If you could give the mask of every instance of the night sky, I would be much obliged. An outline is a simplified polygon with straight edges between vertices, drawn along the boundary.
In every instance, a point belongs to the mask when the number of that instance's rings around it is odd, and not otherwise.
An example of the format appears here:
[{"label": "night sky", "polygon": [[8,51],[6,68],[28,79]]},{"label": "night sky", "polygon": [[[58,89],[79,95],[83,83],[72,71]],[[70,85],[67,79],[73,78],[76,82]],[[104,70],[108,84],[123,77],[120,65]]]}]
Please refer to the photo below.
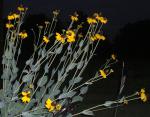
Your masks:
[{"label": "night sky", "polygon": [[[102,12],[104,16],[106,16],[107,17],[109,21],[107,25],[108,34],[112,39],[112,35],[116,34],[117,30],[122,27],[126,24],[131,23],[142,20],[149,19],[150,19],[150,7],[149,9],[150,1],[148,0],[20,0],[21,1],[28,7],[29,7],[29,11],[28,12],[32,14],[38,14],[43,13],[47,15],[49,15],[53,9],[60,9],[61,11],[61,15],[62,19],[60,20],[66,20],[70,14],[71,14],[75,11],[79,10],[88,15],[90,15],[94,12]],[[3,13],[4,18],[12,9],[15,9],[16,5],[17,4],[19,0],[9,0],[4,0]]]},{"label": "night sky", "polygon": [[[22,0],[22,3],[29,8],[28,13],[32,15],[37,14],[44,14],[49,16],[53,9],[61,9],[60,20],[61,18],[62,22],[68,21],[70,15],[74,13],[74,11],[80,11],[86,15],[90,15],[95,12],[102,12],[102,14],[108,18],[109,22],[105,25],[104,32],[106,32],[106,35],[111,44],[107,45],[112,47],[106,48],[105,52],[110,51],[109,52],[115,51],[118,55],[118,59],[120,59],[119,65],[114,68],[117,72],[117,74],[112,75],[112,78],[103,82],[98,84],[92,88],[90,90],[88,98],[84,103],[83,108],[92,105],[103,102],[107,100],[115,99],[117,95],[116,95],[118,90],[121,73],[120,74],[121,68],[121,62],[125,60],[125,66],[127,79],[125,88],[124,93],[126,95],[133,93],[141,88],[145,87],[150,94],[150,60],[149,62],[150,56],[150,48],[149,44],[150,36],[150,0]],[[150,117],[150,102],[144,104],[137,101],[132,103],[125,107],[121,107],[118,112],[118,117]],[[15,10],[19,0],[4,0],[3,9],[1,9],[3,13],[3,19],[8,15],[10,11],[14,11]],[[113,117],[114,111],[110,109],[106,111],[102,111],[96,114],[96,117]],[[100,52],[98,53],[93,62],[89,64],[90,68],[97,66],[97,61],[100,61],[102,56],[104,52]],[[90,72],[94,69],[89,69]]]}]

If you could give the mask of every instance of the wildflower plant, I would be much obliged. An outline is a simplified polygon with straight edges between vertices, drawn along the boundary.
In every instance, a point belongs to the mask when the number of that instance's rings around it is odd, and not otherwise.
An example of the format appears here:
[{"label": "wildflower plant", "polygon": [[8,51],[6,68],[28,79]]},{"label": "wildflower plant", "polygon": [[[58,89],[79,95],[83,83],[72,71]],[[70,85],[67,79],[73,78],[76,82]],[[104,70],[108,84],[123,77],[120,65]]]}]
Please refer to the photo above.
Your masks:
[{"label": "wildflower plant", "polygon": [[[48,117],[71,117],[81,115],[94,115],[93,112],[98,111],[109,108],[114,108],[126,104],[131,100],[140,99],[145,102],[147,99],[144,89],[131,95],[122,97],[122,98],[112,101],[107,101],[103,103],[84,110],[78,113],[74,113],[72,110],[72,105],[83,101],[83,97],[87,92],[90,86],[94,85],[95,82],[108,78],[113,71],[111,66],[117,62],[116,56],[113,53],[103,66],[96,73],[93,77],[85,80],[83,80],[83,73],[88,64],[94,55],[95,51],[99,44],[103,42],[106,38],[102,33],[102,26],[107,23],[107,19],[98,13],[94,13],[92,17],[88,17],[87,20],[88,29],[86,34],[82,35],[81,32],[83,27],[82,23],[76,26],[74,22],[78,22],[78,14],[75,12],[70,18],[71,22],[69,26],[65,29],[60,32],[55,31],[55,27],[57,26],[57,18],[59,14],[58,10],[53,11],[53,17],[52,21],[45,21],[43,26],[38,26],[38,31],[31,30],[33,32],[26,31],[22,29],[22,24],[24,23],[24,19],[27,9],[22,4],[17,8],[19,13],[12,13],[7,16],[8,21],[6,24],[7,31],[5,41],[4,49],[4,53],[2,57],[2,61],[3,71],[1,78],[3,81],[3,87],[0,91],[0,116],[5,117]],[[29,33],[34,33],[34,51],[30,57],[25,63],[24,69],[18,69],[18,62],[24,62],[20,60],[21,50],[22,44],[25,39],[29,39]]]}]

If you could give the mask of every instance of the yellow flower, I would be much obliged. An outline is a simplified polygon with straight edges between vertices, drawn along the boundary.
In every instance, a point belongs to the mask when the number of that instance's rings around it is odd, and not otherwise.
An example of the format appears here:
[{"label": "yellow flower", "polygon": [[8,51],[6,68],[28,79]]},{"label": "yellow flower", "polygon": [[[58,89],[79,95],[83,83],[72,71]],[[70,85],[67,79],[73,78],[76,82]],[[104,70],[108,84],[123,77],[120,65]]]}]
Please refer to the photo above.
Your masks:
[{"label": "yellow flower", "polygon": [[104,78],[108,77],[107,76],[107,74],[103,71],[105,70],[100,70],[100,75]]},{"label": "yellow flower", "polygon": [[49,98],[46,100],[45,106],[50,112],[54,111],[55,107],[55,105],[54,107],[52,103],[54,102]]},{"label": "yellow flower", "polygon": [[50,41],[49,40],[47,36],[43,36],[43,40],[46,44]]},{"label": "yellow flower", "polygon": [[15,13],[14,12],[13,17],[16,19],[20,18],[20,15]]},{"label": "yellow flower", "polygon": [[90,37],[90,38],[92,41],[99,40],[105,40],[105,37],[103,35],[96,33],[98,34],[94,34],[96,35]]},{"label": "yellow flower", "polygon": [[62,43],[66,42],[65,41],[64,37],[62,35],[58,33],[56,33],[56,37],[55,35],[56,40],[61,42]]},{"label": "yellow flower", "polygon": [[78,17],[74,16],[71,16],[71,20],[74,21],[78,21]]},{"label": "yellow flower", "polygon": [[66,35],[67,41],[68,42],[70,43],[75,41],[75,32],[71,30],[67,30],[69,31],[66,31]]},{"label": "yellow flower", "polygon": [[29,96],[30,95],[30,91],[25,92],[24,90],[21,94],[23,95],[21,96]]},{"label": "yellow flower", "polygon": [[30,97],[30,91],[26,91],[28,92],[22,92],[21,95],[22,93],[22,98],[21,99],[23,103],[27,103],[30,102],[31,98]]},{"label": "yellow flower", "polygon": [[147,97],[145,93],[145,89],[141,89],[140,94],[139,92],[140,98],[143,102],[145,102],[147,101]]},{"label": "yellow flower", "polygon": [[93,42],[94,40],[95,42],[96,38],[95,36],[91,36],[90,38]]},{"label": "yellow flower", "polygon": [[74,15],[71,15],[71,20],[74,21],[78,21],[78,15],[75,11]]},{"label": "yellow flower", "polygon": [[10,20],[14,20],[15,19],[14,15],[8,15],[7,19]]},{"label": "yellow flower", "polygon": [[111,57],[113,60],[116,60],[116,55],[114,54],[112,54]]},{"label": "yellow flower", "polygon": [[22,32],[20,32],[19,35],[21,39],[24,39],[28,37],[28,34],[24,31]]},{"label": "yellow flower", "polygon": [[24,9],[23,5],[21,5],[17,7],[18,11],[22,12],[25,11],[25,7]]},{"label": "yellow flower", "polygon": [[145,93],[141,93],[140,95],[140,99],[144,102],[148,101],[147,100],[147,97]]},{"label": "yellow flower", "polygon": [[101,23],[106,24],[108,22],[107,18],[101,17],[98,18],[98,19]]},{"label": "yellow flower", "polygon": [[59,104],[56,105],[56,110],[59,111],[61,110],[62,106]]},{"label": "yellow flower", "polygon": [[93,18],[88,17],[87,20],[87,22],[90,24],[94,24],[98,22]]},{"label": "yellow flower", "polygon": [[14,27],[14,25],[10,23],[7,23],[6,25],[6,29],[7,27],[9,29]]},{"label": "yellow flower", "polygon": [[103,35],[99,34],[95,34],[96,39],[99,40],[105,40],[106,39]]},{"label": "yellow flower", "polygon": [[140,92],[143,93],[145,93],[145,89],[143,87]]},{"label": "yellow flower", "polygon": [[29,103],[31,99],[29,99],[31,98],[27,96],[23,96],[21,99],[23,103]]}]

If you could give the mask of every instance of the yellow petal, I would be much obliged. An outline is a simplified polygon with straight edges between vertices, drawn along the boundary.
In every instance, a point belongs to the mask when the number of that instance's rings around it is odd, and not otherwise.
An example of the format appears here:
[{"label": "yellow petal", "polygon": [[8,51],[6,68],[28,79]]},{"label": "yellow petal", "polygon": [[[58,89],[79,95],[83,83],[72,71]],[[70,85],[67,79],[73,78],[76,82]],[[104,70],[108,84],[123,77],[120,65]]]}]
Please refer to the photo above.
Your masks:
[{"label": "yellow petal", "polygon": [[104,78],[108,77],[107,76],[105,72],[103,71],[105,70],[100,70],[100,75]]}]

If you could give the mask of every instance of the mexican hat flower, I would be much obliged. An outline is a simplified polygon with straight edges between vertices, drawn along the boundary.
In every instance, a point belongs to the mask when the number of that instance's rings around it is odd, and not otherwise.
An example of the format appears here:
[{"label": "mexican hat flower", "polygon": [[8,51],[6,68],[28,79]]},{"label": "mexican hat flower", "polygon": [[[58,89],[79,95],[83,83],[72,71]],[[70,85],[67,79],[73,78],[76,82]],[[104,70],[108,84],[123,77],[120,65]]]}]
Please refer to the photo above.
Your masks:
[{"label": "mexican hat flower", "polygon": [[54,111],[55,107],[53,104],[53,102],[49,97],[46,101],[45,106],[49,111],[50,112]]},{"label": "mexican hat flower", "polygon": [[30,91],[24,91],[20,94],[22,94],[22,98],[21,99],[23,103],[29,103],[31,99],[30,96]]}]

